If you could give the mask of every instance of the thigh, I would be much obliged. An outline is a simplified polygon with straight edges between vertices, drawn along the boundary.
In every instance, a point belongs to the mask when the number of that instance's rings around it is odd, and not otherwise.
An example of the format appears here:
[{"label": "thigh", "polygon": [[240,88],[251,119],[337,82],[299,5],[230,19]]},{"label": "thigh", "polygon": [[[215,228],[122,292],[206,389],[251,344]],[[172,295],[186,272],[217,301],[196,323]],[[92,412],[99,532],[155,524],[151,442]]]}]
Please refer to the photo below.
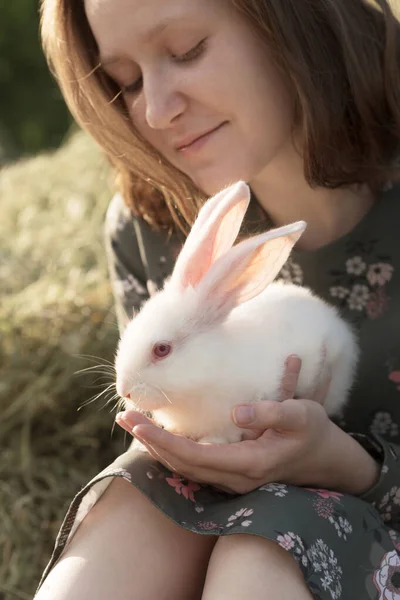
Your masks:
[{"label": "thigh", "polygon": [[110,600],[167,600],[176,599],[189,600],[201,598],[207,565],[216,537],[202,536],[182,529],[151,504],[147,498],[131,484],[117,477],[85,518],[60,559],[46,579],[35,600]]},{"label": "thigh", "polygon": [[211,556],[202,598],[206,600],[218,600],[223,597],[232,600],[246,600],[250,598],[254,600],[294,600],[312,600],[312,596],[305,582],[302,574],[294,558],[275,542],[258,536],[243,534],[235,534],[220,538],[216,544]]}]

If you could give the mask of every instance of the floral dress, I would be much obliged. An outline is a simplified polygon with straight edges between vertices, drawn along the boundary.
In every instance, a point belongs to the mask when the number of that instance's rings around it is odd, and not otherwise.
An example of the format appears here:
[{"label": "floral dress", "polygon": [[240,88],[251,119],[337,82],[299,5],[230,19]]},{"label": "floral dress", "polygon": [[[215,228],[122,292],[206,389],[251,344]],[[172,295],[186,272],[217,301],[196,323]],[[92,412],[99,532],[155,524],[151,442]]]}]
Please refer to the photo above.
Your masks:
[{"label": "floral dress", "polygon": [[[321,600],[400,600],[400,246],[400,187],[388,185],[380,198],[351,233],[315,251],[294,251],[280,274],[281,278],[310,288],[321,297],[339,308],[343,316],[356,326],[361,347],[361,359],[351,399],[339,425],[349,432],[382,464],[378,483],[360,498],[321,489],[308,489],[272,482],[244,495],[232,495],[183,479],[157,462],[146,453],[131,448],[85,486],[72,501],[56,541],[54,552],[41,583],[59,558],[84,518],[114,477],[122,477],[138,488],[156,506],[179,526],[204,535],[254,534],[273,540],[295,557],[314,598]],[[170,273],[182,243],[179,235],[152,231],[144,221],[133,217],[119,195],[111,201],[106,220],[106,242],[119,326],[122,331],[134,311],[159,288]],[[254,197],[250,204],[245,225],[251,233],[266,227],[265,216]]]}]

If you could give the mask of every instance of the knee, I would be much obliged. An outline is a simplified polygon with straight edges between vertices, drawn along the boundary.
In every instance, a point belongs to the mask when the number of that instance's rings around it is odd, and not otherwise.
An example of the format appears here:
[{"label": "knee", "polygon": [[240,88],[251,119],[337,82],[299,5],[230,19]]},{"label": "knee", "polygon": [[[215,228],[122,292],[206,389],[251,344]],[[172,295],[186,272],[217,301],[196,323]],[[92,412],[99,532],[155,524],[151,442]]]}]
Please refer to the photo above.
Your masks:
[{"label": "knee", "polygon": [[224,557],[234,556],[243,561],[258,562],[265,564],[266,559],[271,564],[278,564],[291,570],[300,571],[296,561],[292,554],[284,549],[275,541],[260,536],[241,533],[221,536],[218,540],[214,551],[224,555]]},{"label": "knee", "polygon": [[273,598],[311,600],[311,596],[303,575],[294,557],[273,540],[245,533],[220,536],[212,553],[203,598],[210,600],[225,597],[239,599],[250,598]]},{"label": "knee", "polygon": [[236,534],[233,534],[222,536],[218,539],[218,544],[221,549],[225,549],[235,551],[239,550],[246,551],[246,550],[255,551],[259,550],[264,552],[268,551],[281,553],[281,551],[287,554],[277,543],[272,540],[256,535],[244,533],[240,533]]}]

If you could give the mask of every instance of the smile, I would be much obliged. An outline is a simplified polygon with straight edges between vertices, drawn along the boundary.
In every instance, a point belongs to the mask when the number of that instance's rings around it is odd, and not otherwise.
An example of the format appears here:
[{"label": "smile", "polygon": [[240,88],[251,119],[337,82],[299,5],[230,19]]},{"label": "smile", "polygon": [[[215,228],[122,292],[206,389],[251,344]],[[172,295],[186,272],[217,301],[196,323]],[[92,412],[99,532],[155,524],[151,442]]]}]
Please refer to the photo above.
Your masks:
[{"label": "smile", "polygon": [[176,148],[179,153],[186,154],[190,154],[199,150],[208,142],[213,135],[225,125],[228,123],[226,121],[215,128],[199,136],[193,140],[187,143],[185,143]]}]

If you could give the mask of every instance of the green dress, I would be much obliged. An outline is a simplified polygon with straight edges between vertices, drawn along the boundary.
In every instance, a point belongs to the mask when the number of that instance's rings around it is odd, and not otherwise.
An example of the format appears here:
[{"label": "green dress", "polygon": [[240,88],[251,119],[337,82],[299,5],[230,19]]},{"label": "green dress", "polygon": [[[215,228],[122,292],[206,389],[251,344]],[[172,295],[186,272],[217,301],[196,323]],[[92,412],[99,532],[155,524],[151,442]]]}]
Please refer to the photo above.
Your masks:
[{"label": "green dress", "polygon": [[[181,527],[205,535],[255,534],[275,541],[296,558],[314,598],[321,600],[400,600],[400,253],[400,187],[388,184],[381,197],[352,232],[332,243],[315,251],[294,251],[280,274],[282,278],[311,288],[321,297],[339,307],[344,317],[353,323],[358,331],[361,347],[361,359],[355,387],[343,419],[339,425],[349,432],[356,432],[356,437],[382,464],[379,482],[361,498],[321,489],[308,489],[277,483],[267,484],[245,495],[232,495],[181,478],[158,463],[147,454],[130,449],[85,486],[72,501],[57,539],[54,552],[41,583],[60,556],[82,520],[110,483],[113,477],[122,477],[142,491],[154,505]],[[119,325],[122,330],[132,314],[159,287],[170,273],[182,243],[180,236],[152,231],[144,221],[133,217],[119,195],[111,201],[106,220],[106,242]],[[252,232],[266,227],[265,216],[253,197],[245,223]]]}]

